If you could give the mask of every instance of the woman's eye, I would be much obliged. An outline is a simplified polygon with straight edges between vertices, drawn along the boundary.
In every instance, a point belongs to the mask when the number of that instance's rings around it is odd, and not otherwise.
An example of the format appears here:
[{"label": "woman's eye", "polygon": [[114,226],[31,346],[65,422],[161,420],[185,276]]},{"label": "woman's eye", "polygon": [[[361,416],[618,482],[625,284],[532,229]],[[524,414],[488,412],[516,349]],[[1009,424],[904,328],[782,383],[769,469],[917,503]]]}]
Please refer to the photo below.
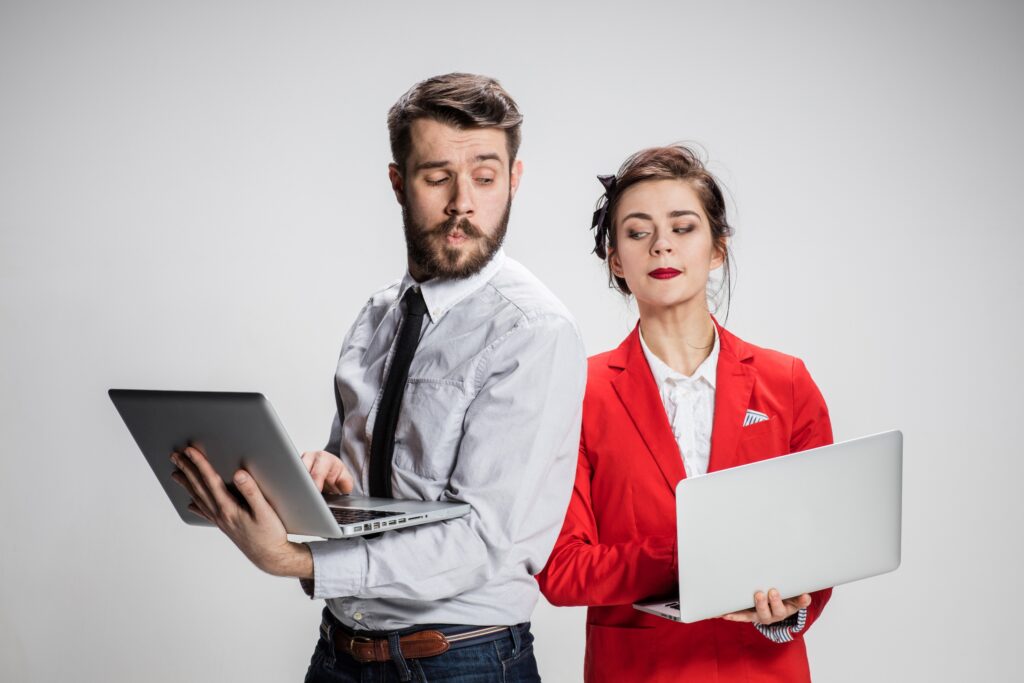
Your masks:
[{"label": "woman's eye", "polygon": [[640,231],[636,231],[630,230],[628,233],[628,238],[636,240],[642,239],[648,235],[648,232]]},{"label": "woman's eye", "polygon": [[680,234],[684,234],[692,231],[695,228],[692,226],[678,226],[672,229],[674,233]]}]

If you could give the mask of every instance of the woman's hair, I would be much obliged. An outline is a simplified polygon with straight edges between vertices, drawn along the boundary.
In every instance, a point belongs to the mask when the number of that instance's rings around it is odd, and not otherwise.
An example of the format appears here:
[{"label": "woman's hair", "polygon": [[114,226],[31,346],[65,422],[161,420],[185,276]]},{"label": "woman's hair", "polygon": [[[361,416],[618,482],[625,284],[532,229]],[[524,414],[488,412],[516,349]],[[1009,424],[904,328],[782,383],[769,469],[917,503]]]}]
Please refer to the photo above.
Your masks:
[{"label": "woman's hair", "polygon": [[[735,232],[727,220],[725,200],[718,181],[706,168],[699,155],[684,143],[644,149],[627,158],[614,178],[603,179],[607,192],[598,200],[598,209],[595,213],[595,253],[607,261],[607,252],[617,247],[616,225],[614,219],[619,200],[625,190],[638,183],[651,180],[677,179],[687,182],[697,195],[708,218],[714,247],[724,256],[722,285],[708,295],[718,301],[723,290],[727,301],[731,288],[731,263],[728,239]],[[632,294],[626,281],[613,273],[609,261],[608,266],[609,286],[616,288],[625,295]]]}]

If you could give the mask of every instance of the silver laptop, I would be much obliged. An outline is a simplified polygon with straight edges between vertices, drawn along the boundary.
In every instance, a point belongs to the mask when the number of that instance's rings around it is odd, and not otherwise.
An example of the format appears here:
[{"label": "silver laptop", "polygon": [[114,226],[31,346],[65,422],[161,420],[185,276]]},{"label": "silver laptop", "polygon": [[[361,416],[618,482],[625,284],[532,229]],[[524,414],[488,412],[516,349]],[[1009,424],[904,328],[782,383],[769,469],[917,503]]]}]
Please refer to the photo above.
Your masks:
[{"label": "silver laptop", "polygon": [[462,516],[470,511],[468,503],[402,500],[340,495],[321,495],[269,402],[259,393],[186,392],[110,389],[108,394],[181,518],[189,524],[209,526],[207,522],[188,510],[189,496],[170,476],[175,468],[169,459],[171,453],[191,444],[200,448],[236,496],[241,496],[231,483],[234,471],[242,467],[252,474],[268,501],[279,515],[287,531],[292,534],[333,538],[351,537],[403,528]]},{"label": "silver laptop", "polygon": [[677,621],[689,623],[753,607],[753,592],[776,587],[786,598],[893,571],[901,564],[902,432],[891,431],[681,480],[676,489],[679,595],[656,598],[634,604],[636,609]]}]

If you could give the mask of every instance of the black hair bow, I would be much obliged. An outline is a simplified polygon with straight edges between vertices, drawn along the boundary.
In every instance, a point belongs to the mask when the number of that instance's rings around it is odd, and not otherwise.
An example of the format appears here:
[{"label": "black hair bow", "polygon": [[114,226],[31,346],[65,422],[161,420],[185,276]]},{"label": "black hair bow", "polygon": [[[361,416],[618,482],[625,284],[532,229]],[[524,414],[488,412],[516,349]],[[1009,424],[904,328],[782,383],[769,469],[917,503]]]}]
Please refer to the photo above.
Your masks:
[{"label": "black hair bow", "polygon": [[607,255],[608,232],[610,220],[608,214],[608,209],[615,191],[617,179],[615,175],[600,175],[596,177],[606,190],[603,195],[598,201],[598,207],[593,214],[591,229],[595,230],[595,247],[592,253],[596,253],[601,259],[605,259]]}]

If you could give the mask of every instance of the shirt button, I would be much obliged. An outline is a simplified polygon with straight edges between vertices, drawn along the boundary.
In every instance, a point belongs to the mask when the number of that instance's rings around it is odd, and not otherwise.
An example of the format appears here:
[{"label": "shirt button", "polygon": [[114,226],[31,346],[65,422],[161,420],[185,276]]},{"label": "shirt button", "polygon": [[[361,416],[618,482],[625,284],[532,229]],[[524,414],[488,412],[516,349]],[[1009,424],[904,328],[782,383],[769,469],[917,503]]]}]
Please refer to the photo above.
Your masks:
[{"label": "shirt button", "polygon": [[360,621],[363,619],[363,615],[361,612],[357,612],[353,614],[353,618],[358,621]]}]

